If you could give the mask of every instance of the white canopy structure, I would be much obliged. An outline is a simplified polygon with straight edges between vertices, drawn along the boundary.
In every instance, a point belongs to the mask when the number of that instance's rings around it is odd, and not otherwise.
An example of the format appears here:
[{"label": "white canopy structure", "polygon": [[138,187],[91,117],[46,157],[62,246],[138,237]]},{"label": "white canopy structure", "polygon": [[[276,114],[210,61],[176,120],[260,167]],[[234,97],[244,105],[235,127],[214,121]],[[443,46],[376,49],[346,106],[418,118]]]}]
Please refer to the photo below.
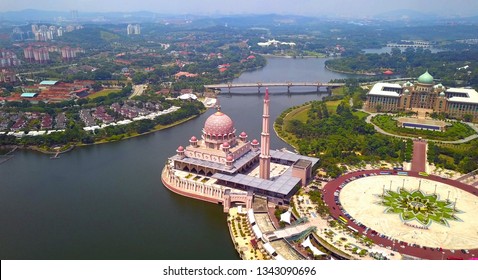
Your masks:
[{"label": "white canopy structure", "polygon": [[263,245],[264,249],[268,252],[269,255],[273,256],[273,254],[277,252],[275,250],[269,242],[268,243],[264,243]]},{"label": "white canopy structure", "polygon": [[262,237],[262,233],[258,226],[259,225],[255,225],[251,227],[253,228],[252,229],[257,239],[261,239]]},{"label": "white canopy structure", "polygon": [[290,220],[291,216],[291,212],[290,210],[282,214],[281,215],[280,221],[282,221],[289,224],[291,223]]},{"label": "white canopy structure", "polygon": [[279,255],[275,256],[275,260],[277,260],[281,261],[286,260],[284,257],[278,254]]},{"label": "white canopy structure", "polygon": [[255,221],[256,223],[253,210],[252,208],[250,209],[249,209],[247,214],[248,216],[249,223],[252,225],[254,225]]},{"label": "white canopy structure", "polygon": [[179,99],[186,100],[190,99],[195,100],[197,99],[197,96],[195,94],[191,94],[189,93],[187,94],[183,94],[179,96]]},{"label": "white canopy structure", "polygon": [[314,246],[313,245],[310,240],[310,237],[307,237],[301,244],[303,247],[308,248],[312,251],[314,255],[318,256],[320,255],[324,255],[327,254],[323,252],[318,249]]}]

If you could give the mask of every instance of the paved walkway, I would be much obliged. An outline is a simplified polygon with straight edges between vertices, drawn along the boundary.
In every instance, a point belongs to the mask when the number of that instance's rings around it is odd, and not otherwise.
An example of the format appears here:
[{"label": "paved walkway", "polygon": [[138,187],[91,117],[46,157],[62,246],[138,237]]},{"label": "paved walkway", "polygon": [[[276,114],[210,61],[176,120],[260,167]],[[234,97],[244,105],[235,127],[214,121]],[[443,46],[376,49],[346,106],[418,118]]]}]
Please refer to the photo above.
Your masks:
[{"label": "paved walkway", "polygon": [[417,172],[426,172],[427,159],[427,145],[426,141],[420,140],[414,140],[413,143],[413,153],[411,165],[411,170]]}]

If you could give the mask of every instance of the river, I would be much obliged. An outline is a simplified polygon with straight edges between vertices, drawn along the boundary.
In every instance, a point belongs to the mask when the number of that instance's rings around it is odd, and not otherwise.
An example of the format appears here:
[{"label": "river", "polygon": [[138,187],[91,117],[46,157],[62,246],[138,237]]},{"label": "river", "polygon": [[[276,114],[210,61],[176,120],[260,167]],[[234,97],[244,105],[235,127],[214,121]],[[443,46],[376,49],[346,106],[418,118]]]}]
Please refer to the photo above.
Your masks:
[{"label": "river", "polygon": [[[14,158],[0,165],[0,259],[221,259],[238,259],[239,257],[232,244],[226,224],[226,214],[222,213],[222,206],[194,200],[174,194],[162,186],[160,173],[168,157],[174,154],[178,145],[187,145],[192,134],[199,137],[204,122],[211,113],[212,109],[199,117],[178,126],[143,136],[113,143],[78,148],[52,161],[47,155],[31,151],[17,150],[14,154]],[[347,75],[331,72],[324,68],[325,59],[308,58],[302,59],[268,58],[267,66],[259,70],[242,74],[235,82],[280,81],[327,81],[331,79],[348,77]],[[219,98],[222,110],[233,119],[238,133],[245,130],[251,139],[260,139],[262,107],[262,96],[252,92],[248,94],[221,94]],[[275,119],[285,108],[322,98],[321,94],[300,93],[280,94],[281,89],[273,88],[271,92],[271,120]],[[271,146],[276,148],[289,147],[272,133]]]}]

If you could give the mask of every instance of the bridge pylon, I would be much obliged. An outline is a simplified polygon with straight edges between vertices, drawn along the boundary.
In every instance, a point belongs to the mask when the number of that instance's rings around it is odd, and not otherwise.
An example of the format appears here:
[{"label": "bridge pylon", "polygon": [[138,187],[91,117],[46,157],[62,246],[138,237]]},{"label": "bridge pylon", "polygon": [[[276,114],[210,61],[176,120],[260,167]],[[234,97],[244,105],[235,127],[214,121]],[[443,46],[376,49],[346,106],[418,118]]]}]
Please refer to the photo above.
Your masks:
[{"label": "bridge pylon", "polygon": [[290,87],[292,86],[292,82],[287,82],[287,93],[290,94]]}]

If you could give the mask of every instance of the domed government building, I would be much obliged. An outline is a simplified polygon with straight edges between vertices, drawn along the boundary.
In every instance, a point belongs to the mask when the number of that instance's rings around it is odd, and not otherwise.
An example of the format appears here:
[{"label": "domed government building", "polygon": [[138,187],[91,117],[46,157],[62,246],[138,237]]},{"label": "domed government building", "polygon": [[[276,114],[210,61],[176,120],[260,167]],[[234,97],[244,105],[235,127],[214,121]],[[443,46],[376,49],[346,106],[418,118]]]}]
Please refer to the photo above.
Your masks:
[{"label": "domed government building", "polygon": [[169,189],[177,194],[205,201],[222,204],[226,213],[233,203],[243,204],[250,210],[255,195],[280,205],[287,205],[292,197],[300,187],[306,185],[311,178],[319,159],[279,150],[270,150],[269,119],[269,95],[266,89],[262,119],[263,130],[261,134],[261,142],[255,139],[250,141],[246,132],[237,133],[233,120],[219,109],[206,119],[200,137],[191,136],[188,145],[180,146],[176,149],[176,154],[170,157],[162,173],[162,182]]},{"label": "domed government building", "polygon": [[437,113],[443,113],[453,118],[462,119],[467,115],[472,117],[473,122],[478,122],[478,92],[470,88],[448,88],[441,84],[435,84],[433,76],[427,71],[413,83],[409,81],[402,84],[388,83],[378,83],[374,85],[367,95],[367,99],[365,103],[365,109],[372,112],[380,111],[385,112],[410,111],[418,112]]}]

